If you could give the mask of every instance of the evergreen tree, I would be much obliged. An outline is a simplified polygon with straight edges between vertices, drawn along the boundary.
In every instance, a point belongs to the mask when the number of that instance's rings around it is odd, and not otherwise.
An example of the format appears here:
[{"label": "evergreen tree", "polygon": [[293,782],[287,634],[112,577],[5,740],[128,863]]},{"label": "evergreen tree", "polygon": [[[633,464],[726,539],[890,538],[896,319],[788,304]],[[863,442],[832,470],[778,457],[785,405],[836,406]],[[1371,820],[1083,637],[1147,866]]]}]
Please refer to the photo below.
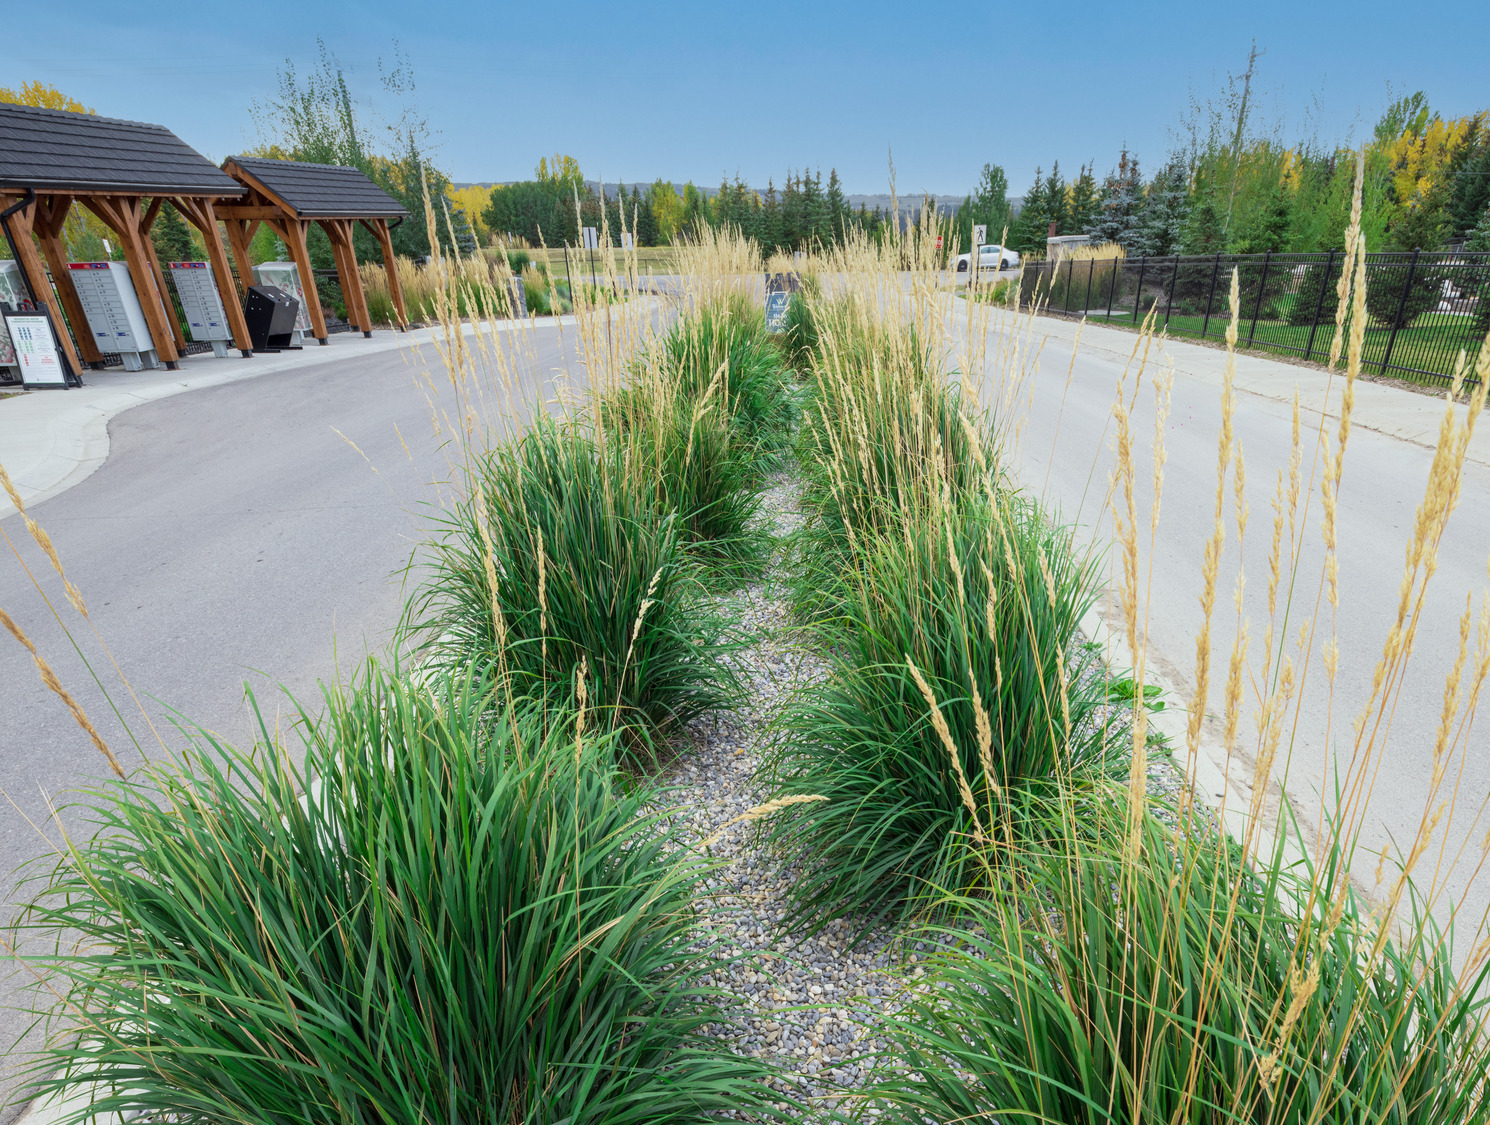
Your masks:
[{"label": "evergreen tree", "polygon": [[[1474,252],[1490,252],[1490,204],[1482,213],[1476,225],[1470,230],[1466,244],[1466,249]],[[1474,316],[1475,331],[1482,335],[1490,331],[1490,276],[1480,284]]]},{"label": "evergreen tree", "polygon": [[828,213],[830,233],[830,241],[835,245],[840,245],[846,240],[846,225],[848,217],[848,209],[841,183],[835,168],[830,170],[830,176],[825,199]]},{"label": "evergreen tree", "polygon": [[1044,197],[1042,206],[1046,228],[1046,238],[1049,234],[1049,224],[1054,222],[1056,235],[1069,233],[1069,215],[1066,184],[1059,172],[1059,160],[1053,162],[1051,175],[1047,178],[1043,191]]},{"label": "evergreen tree", "polygon": [[770,178],[762,204],[759,237],[763,253],[768,255],[781,248],[782,242],[781,220],[780,207],[777,192],[774,186],[774,178]]},{"label": "evergreen tree", "polygon": [[1189,170],[1184,158],[1176,155],[1155,177],[1148,190],[1139,235],[1140,253],[1152,256],[1166,256],[1180,252],[1187,232],[1189,212]]},{"label": "evergreen tree", "polygon": [[1045,209],[1046,194],[1044,188],[1043,169],[1037,167],[1034,183],[1026,194],[1011,235],[1010,240],[1015,249],[1024,254],[1035,253],[1044,254],[1048,230],[1048,220]]},{"label": "evergreen tree", "polygon": [[194,260],[196,253],[193,238],[190,230],[174,206],[167,201],[162,207],[150,232],[152,243],[162,264],[169,262]]},{"label": "evergreen tree", "polygon": [[802,194],[798,178],[789,171],[785,179],[781,202],[780,223],[780,248],[785,251],[792,251],[801,247],[805,229],[805,219]]},{"label": "evergreen tree", "polygon": [[1094,176],[1092,164],[1089,162],[1081,166],[1078,177],[1071,182],[1069,193],[1069,212],[1067,221],[1071,233],[1085,233],[1091,226],[1095,218],[1098,206],[1098,190]]},{"label": "evergreen tree", "polygon": [[1125,149],[1121,153],[1118,168],[1106,178],[1096,216],[1087,232],[1096,244],[1115,242],[1131,253],[1141,253],[1139,246],[1143,203],[1138,159]]},{"label": "evergreen tree", "polygon": [[457,203],[451,202],[447,204],[449,208],[449,223],[451,239],[455,247],[464,258],[476,254],[478,246],[476,237],[463,207]]},{"label": "evergreen tree", "polygon": [[832,244],[828,206],[821,187],[820,171],[815,177],[806,173],[802,175],[803,248],[817,248]]},{"label": "evergreen tree", "polygon": [[1459,151],[1451,168],[1452,179],[1448,206],[1449,220],[1448,234],[1452,237],[1464,236],[1472,231],[1490,206],[1490,127],[1475,122],[1470,134],[1470,138]]},{"label": "evergreen tree", "polygon": [[1253,209],[1242,223],[1231,230],[1228,249],[1232,254],[1258,254],[1268,252],[1280,252],[1285,249],[1291,224],[1291,200],[1288,192],[1280,183],[1269,188],[1269,194],[1260,206]]},{"label": "evergreen tree", "polygon": [[1005,227],[1011,227],[1009,202],[1007,195],[1007,177],[1001,166],[985,163],[975,192],[970,203],[971,212],[969,227],[973,222],[987,226],[987,242],[994,243],[1004,236]]}]

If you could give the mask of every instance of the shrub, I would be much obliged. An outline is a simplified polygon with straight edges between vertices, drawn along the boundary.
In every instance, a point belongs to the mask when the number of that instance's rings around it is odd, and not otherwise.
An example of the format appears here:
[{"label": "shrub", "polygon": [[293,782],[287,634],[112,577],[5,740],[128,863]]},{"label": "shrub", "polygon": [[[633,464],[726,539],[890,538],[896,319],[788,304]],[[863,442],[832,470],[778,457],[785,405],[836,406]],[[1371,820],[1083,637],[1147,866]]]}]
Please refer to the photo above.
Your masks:
[{"label": "shrub", "polygon": [[1030,822],[1028,813],[1061,778],[1101,771],[1127,732],[1121,716],[1104,722],[1106,693],[1092,656],[1076,644],[1076,626],[1097,589],[1095,567],[1072,556],[1068,532],[1049,525],[1029,502],[1006,496],[980,499],[924,518],[867,544],[831,633],[835,653],[831,675],[795,702],[784,722],[785,736],[767,763],[778,796],[813,794],[826,797],[773,822],[774,840],[803,866],[794,888],[800,914],[823,916],[853,909],[877,913],[907,909],[938,888],[964,893],[984,884],[988,873],[975,842],[1022,838]]},{"label": "shrub", "polygon": [[532,261],[530,254],[524,250],[507,250],[505,254],[510,272],[515,275],[522,275]]},{"label": "shrub", "polygon": [[30,931],[58,942],[55,955],[37,959],[63,991],[56,1013],[60,1025],[35,1067],[46,1090],[98,1082],[94,1104],[76,1104],[73,1122],[110,1112],[186,1122],[645,1122],[699,1122],[762,1103],[762,1064],[732,1055],[703,1029],[720,1015],[713,997],[695,983],[718,964],[692,925],[691,896],[705,870],[646,808],[647,792],[624,793],[608,767],[607,736],[581,733],[574,716],[490,706],[490,686],[443,679],[415,688],[371,666],[355,689],[328,693],[324,720],[302,714],[306,751],[301,765],[280,751],[239,752],[200,732],[178,762],[148,766],[142,779],[86,791],[97,834],[60,858],[24,922]]},{"label": "shrub", "polygon": [[429,546],[426,580],[406,612],[405,625],[437,668],[493,667],[518,695],[570,699],[581,667],[589,678],[589,696],[601,722],[625,729],[627,751],[642,762],[654,757],[684,724],[699,715],[729,705],[738,688],[724,663],[723,623],[711,609],[682,548],[680,518],[667,510],[654,481],[619,470],[577,426],[539,419],[524,437],[479,459],[469,477],[468,497],[436,525],[437,534]]},{"label": "shrub", "polygon": [[799,453],[805,484],[803,503],[807,518],[800,537],[794,597],[799,609],[818,617],[836,608],[836,590],[865,543],[944,501],[983,492],[996,475],[995,458],[986,420],[946,379],[911,329],[881,330],[862,323],[850,305],[820,307],[823,338],[801,430]]},{"label": "shrub", "polygon": [[1141,822],[1139,862],[1131,862],[1126,805],[1116,801],[1082,803],[1083,826],[1069,815],[1062,846],[1021,862],[1028,893],[1021,899],[962,903],[976,929],[957,931],[958,948],[938,960],[931,989],[914,999],[892,1035],[905,1073],[889,1076],[879,1091],[915,1120],[1011,1120],[1111,1125],[1142,1120],[1169,1121],[1445,1125],[1486,1121],[1484,991],[1490,972],[1482,963],[1471,980],[1457,983],[1449,951],[1430,922],[1405,938],[1387,938],[1351,886],[1336,846],[1322,872],[1289,861],[1283,846],[1256,862],[1243,860],[1239,846],[1204,833],[1175,832],[1150,815]]},{"label": "shrub", "polygon": [[679,323],[664,340],[665,360],[682,396],[697,403],[708,391],[721,367],[726,375],[721,388],[733,426],[764,453],[784,449],[796,412],[777,351],[765,332],[763,311],[738,296],[706,305]]}]

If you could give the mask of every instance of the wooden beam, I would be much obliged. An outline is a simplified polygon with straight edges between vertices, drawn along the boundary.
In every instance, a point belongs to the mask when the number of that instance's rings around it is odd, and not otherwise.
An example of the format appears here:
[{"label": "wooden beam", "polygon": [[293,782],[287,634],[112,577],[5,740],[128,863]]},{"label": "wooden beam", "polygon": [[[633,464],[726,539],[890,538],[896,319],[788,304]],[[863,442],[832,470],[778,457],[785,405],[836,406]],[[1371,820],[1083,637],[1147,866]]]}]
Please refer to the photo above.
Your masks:
[{"label": "wooden beam", "polygon": [[259,225],[257,220],[247,221],[229,218],[225,224],[238,272],[238,284],[240,300],[246,299],[248,289],[254,282],[249,244]]},{"label": "wooden beam", "polygon": [[139,222],[141,242],[147,252],[155,283],[178,353],[184,353],[187,342],[170,296],[157,251],[150,235],[150,230],[164,203],[164,197],[155,197]]},{"label": "wooden beam", "polygon": [[[246,358],[252,357],[252,344],[247,328],[240,297],[235,290],[234,280],[218,228],[213,201],[208,198],[177,198],[174,205],[195,225],[202,235],[224,309],[235,344]],[[236,224],[229,222],[230,228]]]},{"label": "wooden beam", "polygon": [[309,222],[298,219],[283,219],[269,222],[286,244],[296,265],[308,304],[313,333],[321,345],[328,344],[328,335],[316,285],[314,273],[309,256],[306,234]]},{"label": "wooden beam", "polygon": [[371,318],[357,265],[355,246],[353,239],[354,224],[349,220],[321,220],[320,224],[327,233],[337,251],[338,269],[338,278],[347,308],[349,321],[362,331],[365,337],[371,337]]},{"label": "wooden beam", "polygon": [[397,269],[397,264],[391,240],[391,233],[387,219],[376,219],[370,224],[364,219],[362,224],[369,229],[379,241],[388,286],[400,330],[407,331],[408,319]]},{"label": "wooden beam", "polygon": [[39,196],[37,220],[33,229],[52,275],[53,283],[75,337],[78,351],[86,363],[95,364],[103,362],[103,355],[97,345],[72,279],[66,248],[61,236],[72,202],[71,195]]},{"label": "wooden beam", "polygon": [[158,356],[172,370],[176,369],[179,357],[170,323],[174,321],[173,311],[168,315],[163,302],[164,295],[156,286],[150,253],[143,244],[140,227],[142,216],[139,196],[91,196],[82,198],[82,202],[119,235],[135,288]]},{"label": "wooden beam", "polygon": [[294,216],[273,205],[241,204],[229,204],[214,206],[215,213],[222,219],[251,219],[260,221]]},{"label": "wooden beam", "polygon": [[[46,272],[31,237],[37,206],[32,205],[13,214],[6,220],[14,236],[20,265],[36,298],[44,304],[52,316],[58,343],[72,367],[72,372],[80,377],[83,369],[63,315],[63,309],[47,280]],[[84,319],[80,338],[89,333]]]}]

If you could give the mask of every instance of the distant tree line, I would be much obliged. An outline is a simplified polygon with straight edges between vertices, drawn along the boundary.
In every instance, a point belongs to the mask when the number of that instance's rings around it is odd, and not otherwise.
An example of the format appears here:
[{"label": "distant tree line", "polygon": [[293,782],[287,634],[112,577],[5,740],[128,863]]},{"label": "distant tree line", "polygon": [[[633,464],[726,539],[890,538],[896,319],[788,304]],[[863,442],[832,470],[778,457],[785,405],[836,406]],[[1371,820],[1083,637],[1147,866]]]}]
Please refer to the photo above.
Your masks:
[{"label": "distant tree line", "polygon": [[580,227],[605,228],[613,245],[619,245],[623,231],[632,234],[638,246],[666,245],[705,226],[731,225],[758,242],[766,253],[831,247],[842,242],[849,230],[859,228],[874,234],[889,221],[881,211],[849,207],[836,170],[831,170],[825,185],[821,173],[789,172],[778,190],[772,178],[764,192],[727,177],[712,194],[687,182],[680,193],[673,184],[659,179],[646,188],[620,186],[602,199],[598,188],[586,183],[574,157],[558,155],[541,159],[531,180],[495,186],[479,221],[493,234],[520,237],[533,245],[578,245]]},{"label": "distant tree line", "polygon": [[[1222,118],[1184,150],[1172,153],[1150,178],[1142,175],[1138,156],[1125,149],[1099,186],[1088,163],[1067,183],[1055,161],[1048,175],[1039,170],[1018,214],[1010,223],[1009,244],[1022,252],[1044,252],[1048,233],[1089,235],[1094,241],[1119,243],[1131,255],[1308,252],[1337,248],[1349,218],[1357,151],[1348,146],[1284,145],[1274,136],[1248,136],[1244,121],[1228,136]],[[1451,119],[1433,112],[1421,91],[1394,101],[1385,111],[1366,144],[1362,226],[1370,250],[1436,250],[1463,240],[1470,249],[1490,242],[1490,110]],[[984,169],[984,184],[1003,181],[997,166]],[[979,195],[968,201],[983,213],[998,214]]]}]

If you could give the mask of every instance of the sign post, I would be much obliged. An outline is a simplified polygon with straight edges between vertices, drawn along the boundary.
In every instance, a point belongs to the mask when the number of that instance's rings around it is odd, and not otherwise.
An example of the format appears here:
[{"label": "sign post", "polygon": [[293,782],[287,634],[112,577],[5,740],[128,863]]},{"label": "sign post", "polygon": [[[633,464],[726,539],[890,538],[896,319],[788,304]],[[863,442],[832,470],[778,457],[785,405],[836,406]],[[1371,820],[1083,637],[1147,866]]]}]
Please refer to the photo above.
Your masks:
[{"label": "sign post", "polygon": [[15,355],[24,388],[63,388],[81,383],[60,355],[50,318],[46,309],[12,313],[10,305],[0,305],[0,309]]}]

